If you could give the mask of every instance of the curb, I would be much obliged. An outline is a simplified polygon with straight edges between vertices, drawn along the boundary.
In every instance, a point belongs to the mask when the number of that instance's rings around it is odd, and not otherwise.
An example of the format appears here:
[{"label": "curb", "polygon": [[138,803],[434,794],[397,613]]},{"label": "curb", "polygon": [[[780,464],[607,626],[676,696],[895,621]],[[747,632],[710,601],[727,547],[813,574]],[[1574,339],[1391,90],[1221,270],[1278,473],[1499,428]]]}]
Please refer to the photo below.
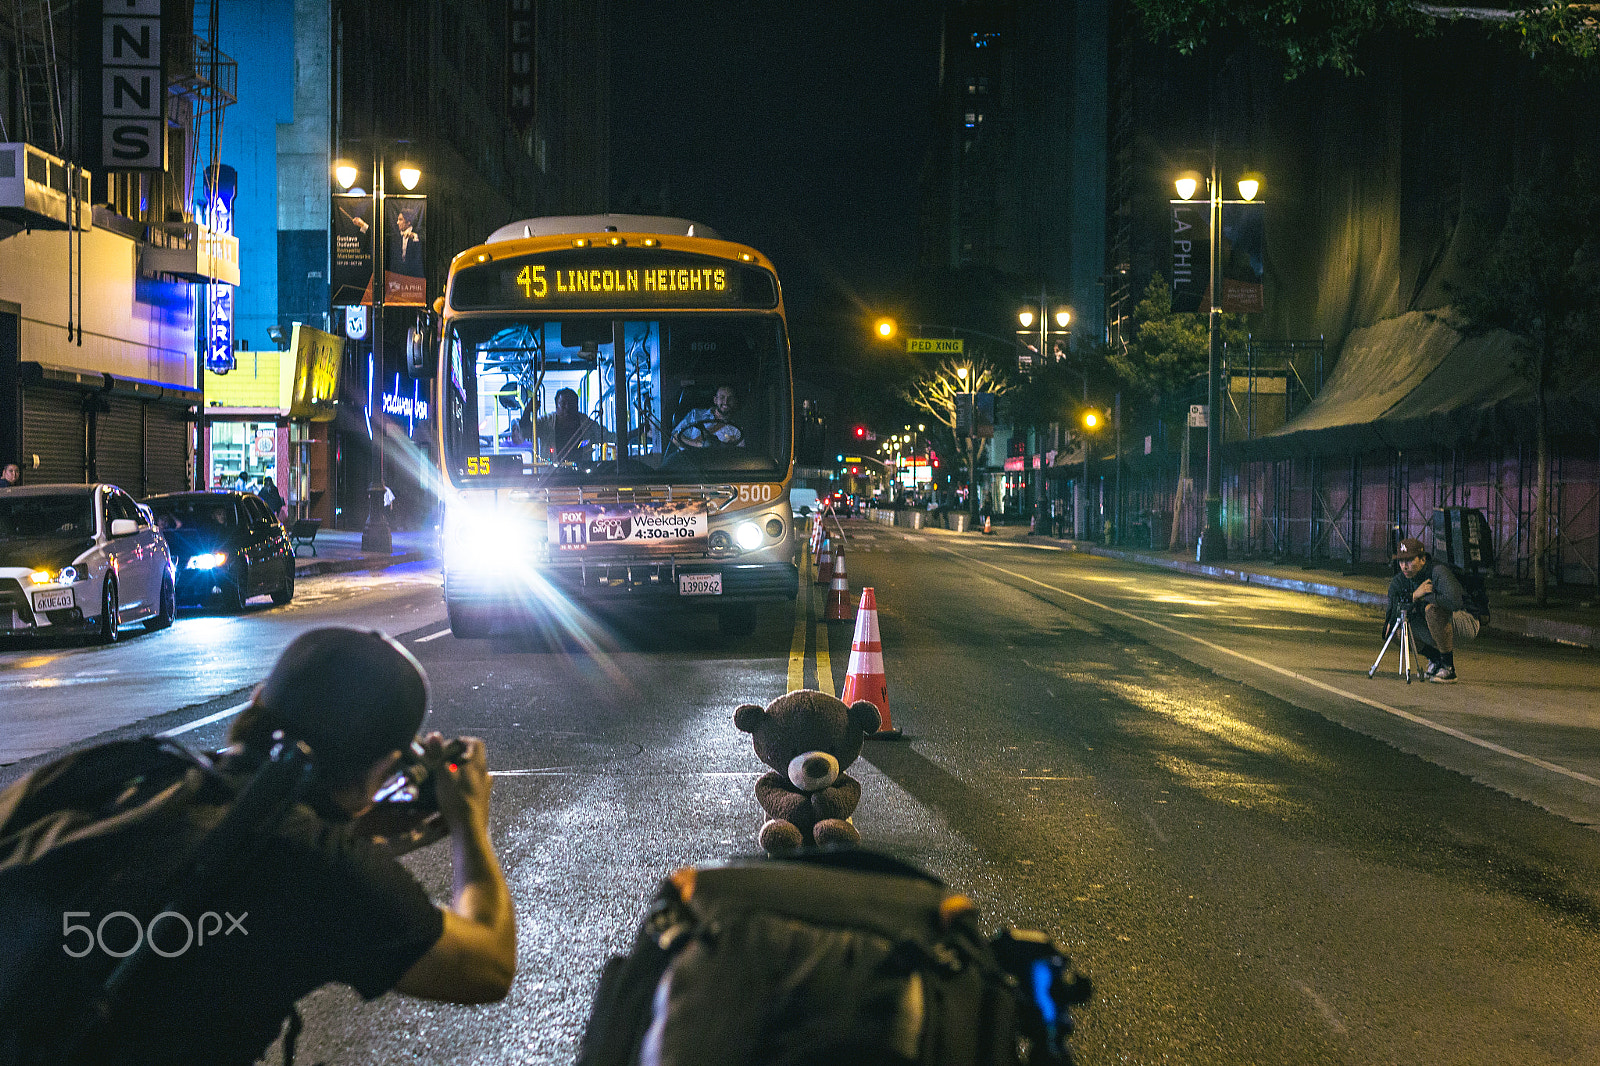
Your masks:
[{"label": "curb", "polygon": [[314,558],[296,560],[296,578],[317,576],[371,569],[381,569],[394,565],[425,560],[431,557],[426,551],[415,550],[386,556],[364,556],[342,559],[324,559]]}]

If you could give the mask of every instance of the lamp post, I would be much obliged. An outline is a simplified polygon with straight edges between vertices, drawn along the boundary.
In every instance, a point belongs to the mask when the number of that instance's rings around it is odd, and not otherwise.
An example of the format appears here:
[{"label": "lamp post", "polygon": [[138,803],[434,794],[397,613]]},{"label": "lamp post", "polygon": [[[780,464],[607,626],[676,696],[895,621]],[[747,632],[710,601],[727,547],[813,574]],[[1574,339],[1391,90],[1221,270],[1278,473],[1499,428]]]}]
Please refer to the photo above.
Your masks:
[{"label": "lamp post", "polygon": [[[387,224],[385,214],[386,179],[387,173],[386,142],[376,139],[372,143],[372,330],[373,374],[381,379],[385,349],[384,310],[387,286],[386,269]],[[385,466],[385,427],[381,399],[374,417],[372,458],[369,466],[368,511],[362,535],[362,551],[389,553],[392,549],[392,531],[387,520]],[[359,168],[352,162],[341,159],[334,167],[334,177],[340,188],[348,191],[359,177]],[[421,178],[420,169],[404,158],[396,166],[396,177],[408,192],[415,189]]]},{"label": "lamp post", "polygon": [[[1224,201],[1218,176],[1217,145],[1213,139],[1208,183],[1208,300],[1207,451],[1205,502],[1205,521],[1196,549],[1197,561],[1219,561],[1227,559],[1227,543],[1221,515],[1221,467],[1222,413],[1220,403],[1220,372],[1222,339],[1221,318],[1222,288],[1221,283],[1221,224],[1223,203],[1253,202],[1259,190],[1262,179],[1253,173],[1246,174],[1237,182],[1242,201]],[[1176,179],[1175,186],[1181,200],[1192,201],[1201,181],[1200,175],[1187,172]]]},{"label": "lamp post", "polygon": [[[1052,337],[1064,340],[1070,345],[1072,313],[1066,306],[1058,307],[1054,314],[1055,329],[1050,328],[1050,317],[1046,290],[1042,284],[1039,304],[1038,323],[1038,349],[1040,366],[1050,359],[1051,351],[1050,341]],[[1036,479],[1030,467],[1029,458],[1025,453],[1024,460],[1023,482],[1025,496],[1031,481],[1034,488],[1030,509],[1035,515],[1044,495],[1043,487],[1045,479],[1042,466]],[[1017,331],[1019,337],[1030,336],[1035,316],[1031,309],[1024,307],[1018,314],[1018,320],[1023,329]]]}]

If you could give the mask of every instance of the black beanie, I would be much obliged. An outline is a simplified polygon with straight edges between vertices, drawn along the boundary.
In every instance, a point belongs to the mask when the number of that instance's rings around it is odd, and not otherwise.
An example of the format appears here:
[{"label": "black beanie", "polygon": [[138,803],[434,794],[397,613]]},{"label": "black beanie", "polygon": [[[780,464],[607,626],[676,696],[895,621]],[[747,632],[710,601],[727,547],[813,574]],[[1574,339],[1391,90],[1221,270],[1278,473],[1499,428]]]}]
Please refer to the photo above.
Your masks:
[{"label": "black beanie", "polygon": [[421,726],[428,702],[426,675],[420,663],[401,644],[379,632],[339,627],[313,629],[298,636],[284,651],[257,693],[255,702],[275,725],[312,746],[313,752],[342,761],[362,763],[407,747]]}]

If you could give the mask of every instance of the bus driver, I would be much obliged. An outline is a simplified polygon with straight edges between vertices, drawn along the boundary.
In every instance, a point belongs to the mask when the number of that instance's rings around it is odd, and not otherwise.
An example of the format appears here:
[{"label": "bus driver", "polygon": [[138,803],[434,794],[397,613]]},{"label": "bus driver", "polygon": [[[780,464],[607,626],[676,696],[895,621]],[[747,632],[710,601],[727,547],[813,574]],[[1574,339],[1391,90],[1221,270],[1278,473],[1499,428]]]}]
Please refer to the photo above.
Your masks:
[{"label": "bus driver", "polygon": [[742,429],[732,420],[738,405],[737,395],[732,385],[724,384],[718,387],[714,395],[711,407],[694,409],[688,412],[673,431],[671,440],[678,448],[702,448],[710,446],[745,447]]}]

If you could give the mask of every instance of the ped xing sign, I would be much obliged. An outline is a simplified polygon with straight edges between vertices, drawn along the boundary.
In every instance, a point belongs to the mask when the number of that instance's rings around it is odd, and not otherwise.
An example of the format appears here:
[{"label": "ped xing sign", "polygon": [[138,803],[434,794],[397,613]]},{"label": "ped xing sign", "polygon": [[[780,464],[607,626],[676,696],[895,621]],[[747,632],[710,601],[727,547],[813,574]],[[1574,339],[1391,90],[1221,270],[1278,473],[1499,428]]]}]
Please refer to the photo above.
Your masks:
[{"label": "ped xing sign", "polygon": [[953,354],[958,355],[964,353],[964,343],[963,339],[945,338],[907,338],[907,353],[930,354]]}]

